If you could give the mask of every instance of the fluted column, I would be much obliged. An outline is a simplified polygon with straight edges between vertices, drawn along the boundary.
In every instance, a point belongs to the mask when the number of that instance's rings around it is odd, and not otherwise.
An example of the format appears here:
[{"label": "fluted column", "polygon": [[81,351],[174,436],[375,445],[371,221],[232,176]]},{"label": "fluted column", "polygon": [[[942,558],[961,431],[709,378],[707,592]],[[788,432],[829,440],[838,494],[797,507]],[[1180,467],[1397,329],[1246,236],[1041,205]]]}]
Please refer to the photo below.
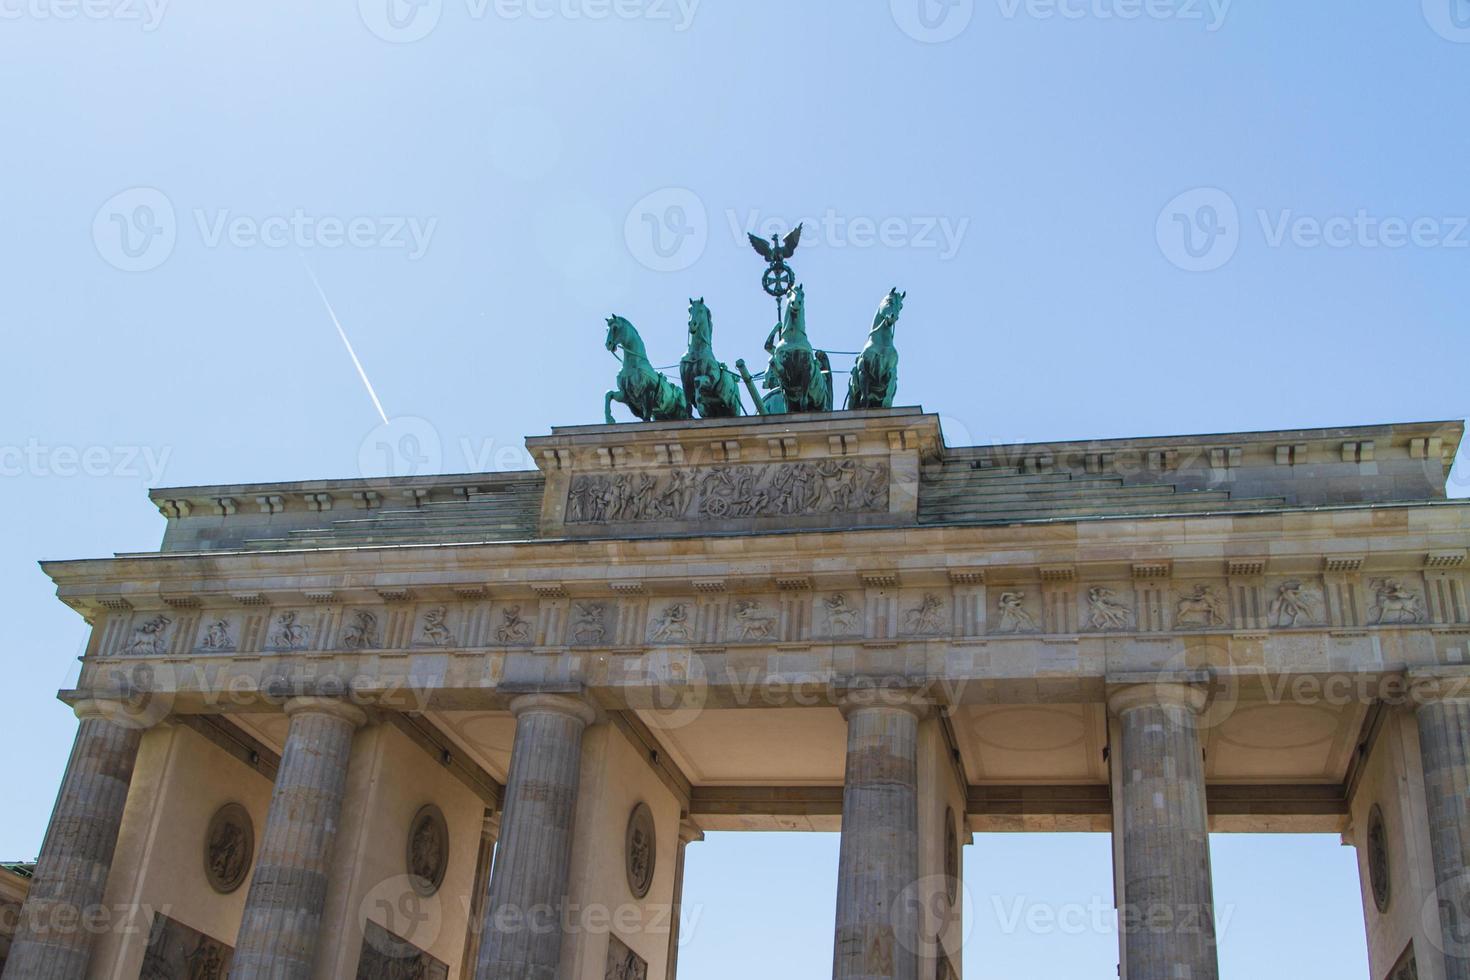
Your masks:
[{"label": "fluted column", "polygon": [[676,857],[666,974],[665,980],[676,980],[679,949],[687,844],[704,840],[704,833],[695,823],[686,818],[681,822]]},{"label": "fluted column", "polygon": [[510,703],[517,725],[505,795],[499,852],[494,863],[476,972],[476,980],[557,980],[581,761],[582,734],[595,717],[591,706],[579,699],[557,695],[523,695]]},{"label": "fluted column", "polygon": [[284,706],[290,725],[239,933],[231,975],[232,980],[306,980],[312,975],[319,943],[333,845],[339,826],[354,732],[367,721],[364,711],[341,700],[304,697],[291,700]]},{"label": "fluted column", "polygon": [[917,783],[918,724],[928,707],[896,692],[881,692],[846,700],[840,705],[849,726],[841,834],[833,974],[834,980],[917,980],[919,971],[919,907],[912,890],[919,876]]},{"label": "fluted column", "polygon": [[5,980],[82,980],[86,975],[98,931],[97,925],[141,739],[145,726],[117,703],[87,700],[73,706],[80,722],[68,765],[4,973]]},{"label": "fluted column", "polygon": [[1470,674],[1450,670],[1410,674],[1417,717],[1436,894],[1441,932],[1445,980],[1470,980]]},{"label": "fluted column", "polygon": [[1120,722],[1121,747],[1121,826],[1113,829],[1123,837],[1124,906],[1121,919],[1127,974],[1124,980],[1218,980],[1218,970],[1204,774],[1198,721],[1207,701],[1205,692],[1192,684],[1159,682],[1121,685],[1109,692],[1109,706]]},{"label": "fluted column", "polygon": [[466,940],[460,972],[461,980],[474,980],[475,969],[483,934],[484,909],[488,900],[488,891],[496,847],[500,836],[501,816],[487,808],[482,827],[480,850],[477,856],[476,873],[470,898]]}]

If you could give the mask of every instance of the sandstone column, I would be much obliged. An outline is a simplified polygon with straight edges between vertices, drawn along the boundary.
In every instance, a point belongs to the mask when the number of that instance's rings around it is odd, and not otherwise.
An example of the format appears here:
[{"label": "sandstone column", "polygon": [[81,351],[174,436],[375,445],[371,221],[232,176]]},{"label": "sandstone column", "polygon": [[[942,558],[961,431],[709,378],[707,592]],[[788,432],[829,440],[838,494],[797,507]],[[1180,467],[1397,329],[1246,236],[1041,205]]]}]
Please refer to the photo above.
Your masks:
[{"label": "sandstone column", "polygon": [[580,699],[558,695],[523,695],[510,703],[516,726],[502,818],[499,851],[494,862],[476,972],[476,980],[557,980],[577,795],[580,779],[582,734],[595,717],[592,708]]},{"label": "sandstone column", "polygon": [[1197,686],[1184,683],[1157,682],[1120,685],[1109,692],[1109,707],[1119,720],[1121,759],[1121,824],[1113,833],[1122,835],[1125,904],[1121,916],[1127,980],[1217,980],[1218,971],[1203,761],[1198,725],[1207,694]]},{"label": "sandstone column", "polygon": [[1411,673],[1418,726],[1432,858],[1444,958],[1445,980],[1470,980],[1470,673],[1443,671]]},{"label": "sandstone column", "polygon": [[87,700],[73,706],[81,722],[4,975],[7,980],[81,980],[86,974],[99,926],[105,928],[108,922],[98,915],[111,866],[144,726],[132,723],[118,704]]},{"label": "sandstone column", "polygon": [[696,824],[686,818],[681,821],[676,859],[667,961],[665,980],[676,980],[679,948],[687,844],[704,840],[704,833]]},{"label": "sandstone column", "polygon": [[919,971],[919,908],[912,888],[919,878],[917,780],[918,723],[928,708],[902,692],[882,691],[847,698],[840,706],[849,726],[840,851],[833,975],[835,980],[917,980]]},{"label": "sandstone column", "polygon": [[326,898],[333,844],[338,830],[354,733],[368,719],[361,709],[337,699],[299,697],[285,704],[290,726],[246,903],[231,973],[232,980],[306,980],[313,974]]},{"label": "sandstone column", "polygon": [[483,935],[484,910],[488,899],[488,891],[496,847],[500,834],[501,817],[492,810],[487,809],[485,814],[473,888],[469,901],[469,912],[467,920],[466,940],[460,973],[462,980],[474,980],[475,967]]}]

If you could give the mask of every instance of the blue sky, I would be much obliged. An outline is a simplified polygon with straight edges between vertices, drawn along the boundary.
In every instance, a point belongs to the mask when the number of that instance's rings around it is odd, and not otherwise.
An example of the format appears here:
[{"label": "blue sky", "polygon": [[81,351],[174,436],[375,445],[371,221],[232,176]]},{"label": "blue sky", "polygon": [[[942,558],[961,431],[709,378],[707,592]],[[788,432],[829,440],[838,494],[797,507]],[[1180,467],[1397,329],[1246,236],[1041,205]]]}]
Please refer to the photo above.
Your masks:
[{"label": "blue sky", "polygon": [[[0,816],[0,850],[12,857],[36,852],[74,724],[51,695],[73,675],[85,627],[56,600],[34,561],[152,548],[162,531],[147,486],[519,466],[521,439],[556,424],[596,422],[617,365],[601,346],[606,315],[617,311],[637,324],[659,364],[679,359],[688,297],[708,299],[721,358],[756,357],[773,315],[743,231],[809,220],[797,268],[806,286],[812,337],[829,349],[854,350],[888,287],[906,288],[901,400],[942,414],[952,443],[1122,436],[1448,418],[1470,415],[1465,295],[1470,4],[1463,0],[1357,4],[1176,0],[806,0],[346,0],[228,4],[171,0],[0,0],[0,318],[9,363],[0,434],[0,504],[9,516],[0,569],[11,671],[2,764],[16,792]],[[800,953],[827,962],[834,846],[814,839],[800,865],[775,838],[742,838],[691,858],[691,891],[708,896],[762,861],[814,874],[810,900],[777,923],[759,901],[723,905],[688,953],[715,979]],[[1319,976],[1363,975],[1361,930],[1349,850],[1230,839],[1221,882],[1251,908],[1299,895],[1325,929],[1322,948],[1350,959]],[[1012,891],[1047,876],[1069,903],[1107,890],[1105,845],[1092,839],[988,841],[969,850],[972,885],[1005,868]],[[1265,918],[1235,941],[1274,954],[1244,976],[1313,976],[1279,956],[1305,916]],[[1109,941],[1041,943],[1057,977],[1113,977]],[[1012,934],[968,957],[967,978],[1016,976],[1028,946]],[[385,429],[302,263],[329,297],[392,424]],[[710,953],[757,925],[788,937]]]}]

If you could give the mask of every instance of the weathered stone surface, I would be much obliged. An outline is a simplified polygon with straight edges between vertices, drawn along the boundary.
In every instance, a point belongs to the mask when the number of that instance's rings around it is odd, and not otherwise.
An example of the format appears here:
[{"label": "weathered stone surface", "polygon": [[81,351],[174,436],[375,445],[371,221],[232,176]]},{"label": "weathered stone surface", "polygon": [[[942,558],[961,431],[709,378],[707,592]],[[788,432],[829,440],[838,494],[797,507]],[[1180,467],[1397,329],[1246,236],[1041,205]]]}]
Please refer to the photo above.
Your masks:
[{"label": "weathered stone surface", "polygon": [[1414,674],[1418,726],[1435,890],[1432,898],[1438,906],[1442,937],[1443,973],[1446,980],[1470,980],[1470,881],[1470,670],[1450,668]]}]

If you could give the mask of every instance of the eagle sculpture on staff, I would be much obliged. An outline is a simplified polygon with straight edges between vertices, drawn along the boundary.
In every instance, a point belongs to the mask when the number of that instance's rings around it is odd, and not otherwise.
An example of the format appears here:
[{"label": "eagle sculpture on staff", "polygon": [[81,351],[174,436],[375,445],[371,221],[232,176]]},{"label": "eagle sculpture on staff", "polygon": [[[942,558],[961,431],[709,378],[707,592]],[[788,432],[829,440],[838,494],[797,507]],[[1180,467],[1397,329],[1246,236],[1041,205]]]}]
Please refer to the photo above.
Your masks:
[{"label": "eagle sculpture on staff", "polygon": [[800,242],[803,226],[799,225],[783,239],[779,234],[773,234],[770,243],[755,234],[747,234],[754,250],[767,261],[768,267],[762,278],[763,290],[778,301],[789,293],[795,285],[795,273],[787,262],[794,254]]}]

